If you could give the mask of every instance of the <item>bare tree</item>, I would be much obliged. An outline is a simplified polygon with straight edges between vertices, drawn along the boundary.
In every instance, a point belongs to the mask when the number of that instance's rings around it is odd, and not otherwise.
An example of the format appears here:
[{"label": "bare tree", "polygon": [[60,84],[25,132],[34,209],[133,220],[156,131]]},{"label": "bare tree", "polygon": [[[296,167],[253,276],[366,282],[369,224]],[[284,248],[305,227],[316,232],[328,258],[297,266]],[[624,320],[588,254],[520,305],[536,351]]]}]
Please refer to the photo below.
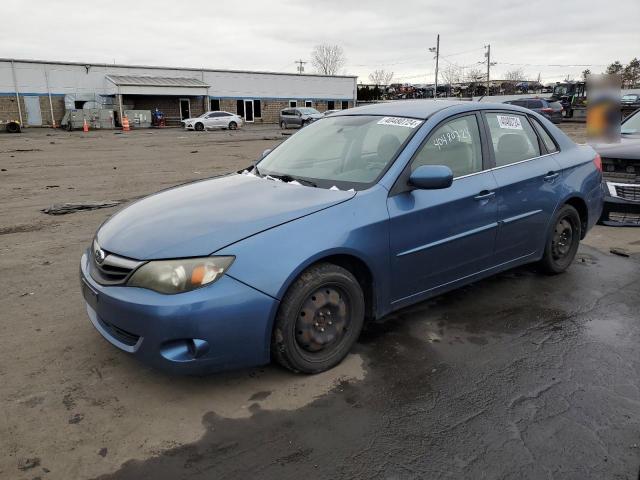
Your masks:
[{"label": "bare tree", "polygon": [[461,78],[460,74],[459,69],[452,65],[449,65],[445,68],[439,71],[444,83],[449,85],[460,82]]},{"label": "bare tree", "polygon": [[369,79],[372,84],[379,85],[389,85],[392,81],[395,72],[388,72],[383,69],[375,70],[369,75]]},{"label": "bare tree", "polygon": [[482,81],[484,78],[486,81],[486,72],[481,69],[477,68],[471,68],[465,75],[465,81],[470,82],[475,82]]},{"label": "bare tree", "polygon": [[525,80],[525,76],[526,76],[523,70],[524,69],[518,68],[520,69],[516,69],[508,71],[504,74],[504,80],[509,80],[514,81]]},{"label": "bare tree", "polygon": [[343,48],[337,45],[321,44],[323,45],[316,45],[311,54],[311,62],[319,74],[320,73],[326,75],[336,75],[345,63],[345,58]]}]

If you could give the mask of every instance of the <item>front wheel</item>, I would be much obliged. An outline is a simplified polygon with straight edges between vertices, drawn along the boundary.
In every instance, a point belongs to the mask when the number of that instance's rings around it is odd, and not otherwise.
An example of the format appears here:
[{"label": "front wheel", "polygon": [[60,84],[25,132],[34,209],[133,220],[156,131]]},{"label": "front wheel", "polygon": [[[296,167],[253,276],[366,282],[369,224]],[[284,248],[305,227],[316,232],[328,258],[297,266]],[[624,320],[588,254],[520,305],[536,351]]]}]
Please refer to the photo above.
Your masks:
[{"label": "front wheel", "polygon": [[363,292],[356,278],[347,270],[334,264],[322,263],[311,267],[302,273],[287,291],[276,317],[272,340],[272,354],[275,360],[283,366],[295,372],[318,373],[332,368],[343,360],[359,336],[363,326],[365,305]]},{"label": "front wheel", "polygon": [[196,131],[203,131],[204,129],[204,125],[202,123],[198,122],[199,123],[196,123],[194,127]]},{"label": "front wheel", "polygon": [[554,217],[551,230],[546,241],[545,249],[541,263],[542,268],[549,274],[557,274],[566,270],[573,261],[578,249],[582,231],[582,227],[580,217],[575,208],[570,205],[565,205],[559,209]]}]

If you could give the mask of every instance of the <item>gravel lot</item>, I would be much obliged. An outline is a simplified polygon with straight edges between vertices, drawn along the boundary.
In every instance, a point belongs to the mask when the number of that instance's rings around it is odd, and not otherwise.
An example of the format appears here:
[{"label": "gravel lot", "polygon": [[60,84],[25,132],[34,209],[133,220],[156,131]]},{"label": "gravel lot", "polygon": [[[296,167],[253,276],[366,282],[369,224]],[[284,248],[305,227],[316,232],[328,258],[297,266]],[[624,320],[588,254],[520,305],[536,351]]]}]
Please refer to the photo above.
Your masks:
[{"label": "gravel lot", "polygon": [[[283,138],[276,128],[255,126],[244,131],[195,133],[176,130],[72,132],[31,129],[20,135],[0,135],[0,399],[4,415],[0,419],[0,479],[168,478],[488,478],[637,479],[640,457],[640,229],[595,228],[582,245],[578,260],[564,276],[544,277],[531,267],[514,270],[402,311],[371,325],[347,360],[333,371],[311,377],[294,375],[272,365],[202,378],[171,377],[146,368],[105,342],[87,320],[78,284],[78,261],[100,223],[117,209],[111,208],[52,217],[39,211],[57,202],[128,201],[170,186],[243,168]],[[583,140],[583,124],[562,125],[578,141]],[[612,246],[627,250],[629,257],[610,254]]]}]

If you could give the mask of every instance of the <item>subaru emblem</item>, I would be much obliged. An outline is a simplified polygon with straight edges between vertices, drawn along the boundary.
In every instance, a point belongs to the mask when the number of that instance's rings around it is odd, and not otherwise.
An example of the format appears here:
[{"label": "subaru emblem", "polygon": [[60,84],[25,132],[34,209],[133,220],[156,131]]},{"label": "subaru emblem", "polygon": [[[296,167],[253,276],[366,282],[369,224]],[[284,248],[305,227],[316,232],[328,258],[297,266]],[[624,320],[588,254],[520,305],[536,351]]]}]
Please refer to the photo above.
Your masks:
[{"label": "subaru emblem", "polygon": [[105,252],[101,248],[97,248],[94,252],[94,256],[97,263],[100,264],[104,261],[106,256]]}]

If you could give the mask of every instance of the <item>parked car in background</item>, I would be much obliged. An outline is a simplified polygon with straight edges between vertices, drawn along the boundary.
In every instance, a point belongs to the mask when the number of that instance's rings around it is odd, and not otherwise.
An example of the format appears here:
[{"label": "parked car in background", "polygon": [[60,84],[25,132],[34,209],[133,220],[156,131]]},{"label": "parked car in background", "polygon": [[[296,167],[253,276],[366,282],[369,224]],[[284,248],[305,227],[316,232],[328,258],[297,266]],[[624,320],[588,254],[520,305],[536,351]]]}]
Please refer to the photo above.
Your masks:
[{"label": "parked car in background", "polygon": [[314,108],[308,107],[301,107],[299,108],[289,108],[283,109],[280,113],[280,127],[283,129],[294,127],[301,128],[315,121],[324,117],[324,115]]},{"label": "parked car in background", "polygon": [[560,102],[553,101],[549,101],[545,99],[537,98],[526,98],[507,101],[503,103],[524,107],[534,111],[542,115],[554,123],[558,124],[562,122],[563,116],[562,112],[563,108]]},{"label": "parked car in background", "polygon": [[621,127],[621,137],[619,143],[602,144],[593,145],[602,158],[604,188],[605,192],[604,205],[601,221],[604,225],[619,226],[640,226],[640,109],[622,122]]},{"label": "parked car in background", "polygon": [[536,261],[548,274],[562,273],[574,260],[580,241],[601,215],[602,202],[600,158],[589,145],[577,145],[544,117],[523,108],[500,104],[438,100],[409,100],[355,108],[322,119],[287,139],[246,170],[171,188],[134,202],[102,223],[81,261],[81,284],[88,315],[95,328],[113,345],[164,371],[198,374],[268,363],[272,358],[293,371],[316,374],[341,363],[358,338],[365,322],[512,267]]},{"label": "parked car in background", "polygon": [[239,115],[224,111],[211,111],[194,118],[189,118],[182,121],[184,128],[188,130],[193,130],[200,131],[212,129],[225,129],[234,130],[244,125],[244,119]]},{"label": "parked car in background", "polygon": [[621,97],[621,106],[629,108],[640,108],[640,94],[635,94],[631,93],[633,94],[626,94]]},{"label": "parked car in background", "polygon": [[341,110],[334,109],[332,110],[327,110],[324,112],[323,113],[324,116],[327,116],[337,112],[340,112]]}]

